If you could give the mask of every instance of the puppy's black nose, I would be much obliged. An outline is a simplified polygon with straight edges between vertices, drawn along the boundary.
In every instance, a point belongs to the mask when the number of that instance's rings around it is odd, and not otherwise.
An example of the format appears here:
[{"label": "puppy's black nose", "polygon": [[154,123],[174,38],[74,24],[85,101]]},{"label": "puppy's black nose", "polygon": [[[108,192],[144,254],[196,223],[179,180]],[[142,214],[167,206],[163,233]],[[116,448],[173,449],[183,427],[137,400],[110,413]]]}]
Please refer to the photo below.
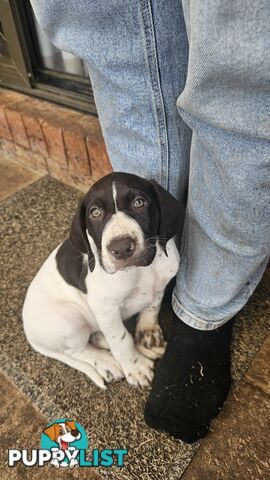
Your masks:
[{"label": "puppy's black nose", "polygon": [[132,256],[135,250],[135,243],[133,239],[129,237],[118,237],[114,239],[109,243],[108,248],[110,252],[115,258],[119,260],[122,259],[126,259]]},{"label": "puppy's black nose", "polygon": [[71,430],[71,434],[75,437],[77,437],[79,433],[79,431],[75,429],[73,430]]}]

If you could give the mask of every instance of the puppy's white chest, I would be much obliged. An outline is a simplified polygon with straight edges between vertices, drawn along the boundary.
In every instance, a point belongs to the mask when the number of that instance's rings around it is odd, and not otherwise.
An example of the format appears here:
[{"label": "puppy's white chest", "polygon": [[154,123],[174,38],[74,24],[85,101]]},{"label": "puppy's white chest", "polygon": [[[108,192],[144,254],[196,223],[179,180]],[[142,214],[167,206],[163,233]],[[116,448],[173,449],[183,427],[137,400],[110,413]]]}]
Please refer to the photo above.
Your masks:
[{"label": "puppy's white chest", "polygon": [[172,241],[168,248],[168,256],[165,255],[163,251],[158,250],[155,260],[149,267],[139,267],[139,273],[136,283],[123,302],[122,307],[123,318],[127,318],[129,316],[139,312],[145,308],[148,305],[154,302],[157,297],[163,294],[165,288],[170,279],[176,274],[179,264],[179,255],[177,250],[173,241]]},{"label": "puppy's white chest", "polygon": [[157,253],[151,265],[144,267],[134,267],[127,271],[119,271],[114,274],[108,274],[101,268],[95,269],[93,273],[86,278],[86,284],[88,292],[87,299],[90,308],[95,307],[99,311],[105,309],[107,311],[118,306],[121,312],[122,320],[140,312],[162,295],[167,284],[173,276],[177,273],[179,266],[179,254],[172,238],[166,245],[168,255],[165,254],[159,245],[157,247]]},{"label": "puppy's white chest", "polygon": [[137,284],[123,301],[121,306],[122,318],[127,318],[139,312],[148,305],[153,302],[157,292],[154,283],[154,271],[147,271],[147,279],[145,273],[140,272]]}]

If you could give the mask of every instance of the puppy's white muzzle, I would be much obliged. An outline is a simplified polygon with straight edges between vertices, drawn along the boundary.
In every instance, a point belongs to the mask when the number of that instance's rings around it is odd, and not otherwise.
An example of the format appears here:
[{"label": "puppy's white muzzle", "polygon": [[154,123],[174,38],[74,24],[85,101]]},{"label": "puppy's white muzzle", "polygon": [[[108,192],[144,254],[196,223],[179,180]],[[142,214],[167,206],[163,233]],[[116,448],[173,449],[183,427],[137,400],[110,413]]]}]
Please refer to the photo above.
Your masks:
[{"label": "puppy's white muzzle", "polygon": [[62,440],[67,443],[70,443],[74,441],[79,439],[81,435],[79,432],[77,436],[72,435],[70,432],[67,433],[61,436],[61,440]]},{"label": "puppy's white muzzle", "polygon": [[123,212],[118,212],[113,215],[104,228],[101,245],[101,258],[104,269],[109,273],[114,273],[118,270],[127,266],[135,265],[144,249],[144,235],[140,226],[135,220],[127,215]]}]

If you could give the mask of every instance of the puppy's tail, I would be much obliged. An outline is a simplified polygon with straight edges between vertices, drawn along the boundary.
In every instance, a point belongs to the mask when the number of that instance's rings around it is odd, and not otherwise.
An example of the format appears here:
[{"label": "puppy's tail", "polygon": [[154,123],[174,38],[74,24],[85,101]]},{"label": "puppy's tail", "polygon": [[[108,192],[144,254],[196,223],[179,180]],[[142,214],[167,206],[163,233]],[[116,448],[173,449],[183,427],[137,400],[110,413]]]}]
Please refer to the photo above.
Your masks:
[{"label": "puppy's tail", "polygon": [[31,342],[32,347],[38,352],[45,356],[55,359],[75,369],[84,373],[99,387],[103,389],[107,389],[105,383],[103,379],[99,374],[92,366],[85,362],[71,356],[63,352],[56,352],[36,345]]}]

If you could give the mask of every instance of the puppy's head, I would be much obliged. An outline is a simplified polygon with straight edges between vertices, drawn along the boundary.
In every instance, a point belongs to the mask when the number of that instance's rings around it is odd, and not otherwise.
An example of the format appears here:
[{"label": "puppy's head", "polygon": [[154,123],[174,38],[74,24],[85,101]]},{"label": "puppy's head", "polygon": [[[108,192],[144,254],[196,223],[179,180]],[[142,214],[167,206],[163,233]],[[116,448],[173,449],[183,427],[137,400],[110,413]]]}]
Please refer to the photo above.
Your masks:
[{"label": "puppy's head", "polygon": [[148,266],[153,260],[156,253],[156,244],[157,239],[166,253],[166,242],[182,229],[184,218],[184,210],[182,206],[177,200],[154,181],[149,181],[132,174],[114,172],[104,177],[94,184],[79,204],[71,226],[70,238],[74,246],[80,251],[88,254],[90,270],[93,271],[95,266],[95,257],[92,250],[96,250],[100,263],[106,272],[113,273],[121,269],[133,266]]},{"label": "puppy's head", "polygon": [[74,441],[79,439],[81,436],[80,432],[77,429],[74,421],[65,421],[67,422],[55,423],[46,429],[42,431],[53,441],[61,445],[61,447]]}]

